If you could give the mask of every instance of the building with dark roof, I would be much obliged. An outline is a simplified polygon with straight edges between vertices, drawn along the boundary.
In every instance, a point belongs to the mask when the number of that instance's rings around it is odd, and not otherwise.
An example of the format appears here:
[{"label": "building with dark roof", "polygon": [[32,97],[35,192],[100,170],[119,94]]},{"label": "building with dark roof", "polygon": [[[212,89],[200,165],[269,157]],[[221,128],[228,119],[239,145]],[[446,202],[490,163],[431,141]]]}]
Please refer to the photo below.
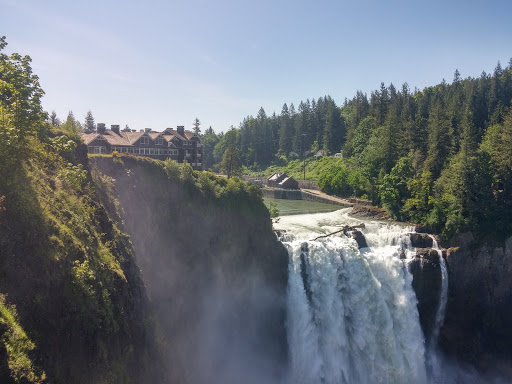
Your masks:
[{"label": "building with dark roof", "polygon": [[267,180],[267,185],[270,187],[274,188],[293,189],[299,189],[299,187],[298,183],[294,178],[290,177],[283,173],[274,173],[274,174],[270,176]]},{"label": "building with dark roof", "polygon": [[112,125],[110,130],[106,128],[104,123],[98,123],[96,132],[85,132],[81,136],[88,149],[88,153],[93,154],[109,154],[115,151],[119,153],[126,153],[135,155],[146,156],[157,159],[162,160],[169,158],[175,160],[179,163],[187,162],[196,170],[203,170],[202,166],[203,148],[199,137],[193,132],[185,130],[183,126],[179,126],[175,129],[169,128],[162,132],[157,132],[148,128],[138,131],[125,129],[121,131],[118,125]]}]

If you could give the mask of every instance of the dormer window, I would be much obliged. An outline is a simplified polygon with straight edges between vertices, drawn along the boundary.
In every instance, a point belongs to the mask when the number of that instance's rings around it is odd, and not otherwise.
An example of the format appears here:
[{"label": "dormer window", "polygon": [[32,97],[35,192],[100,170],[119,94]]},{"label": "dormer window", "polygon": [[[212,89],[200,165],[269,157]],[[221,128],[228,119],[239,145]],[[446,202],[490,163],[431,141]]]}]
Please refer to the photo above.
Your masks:
[{"label": "dormer window", "polygon": [[156,145],[163,145],[163,141],[165,141],[161,138],[157,138],[156,141]]},{"label": "dormer window", "polygon": [[147,137],[141,137],[139,142],[141,143],[139,144],[145,145],[149,144],[149,138]]}]

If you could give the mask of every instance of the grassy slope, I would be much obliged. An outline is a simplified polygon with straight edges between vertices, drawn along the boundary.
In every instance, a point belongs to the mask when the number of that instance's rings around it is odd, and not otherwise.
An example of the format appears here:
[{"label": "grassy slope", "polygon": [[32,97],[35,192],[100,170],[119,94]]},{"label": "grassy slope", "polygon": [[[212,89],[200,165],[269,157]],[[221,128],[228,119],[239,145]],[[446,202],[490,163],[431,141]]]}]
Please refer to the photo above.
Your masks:
[{"label": "grassy slope", "polygon": [[[318,181],[319,176],[325,171],[334,166],[343,164],[344,159],[331,157],[310,157],[306,159],[306,180],[313,180]],[[268,168],[262,171],[263,175],[268,177],[269,176],[276,172],[285,173],[289,176],[293,177],[298,180],[302,180],[304,177],[304,170],[303,166],[304,164],[302,160],[293,160],[287,163],[284,160],[278,164],[269,166]],[[256,172],[249,172],[249,174],[256,174]]]}]

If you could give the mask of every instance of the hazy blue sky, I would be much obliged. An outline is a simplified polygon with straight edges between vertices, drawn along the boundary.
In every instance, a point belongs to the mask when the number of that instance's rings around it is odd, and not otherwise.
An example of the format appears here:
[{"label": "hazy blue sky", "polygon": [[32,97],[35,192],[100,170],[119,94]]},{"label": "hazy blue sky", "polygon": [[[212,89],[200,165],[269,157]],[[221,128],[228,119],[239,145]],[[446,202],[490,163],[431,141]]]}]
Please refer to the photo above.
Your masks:
[{"label": "hazy blue sky", "polygon": [[246,115],[255,115],[262,106],[268,115],[280,112],[284,102],[294,103],[330,94],[339,105],[360,90],[369,94],[383,83],[398,86],[407,81],[411,89],[434,85],[445,79],[450,83],[457,68],[463,77],[478,77],[482,71],[492,72],[499,60],[505,68],[512,56],[512,1],[449,1],[377,0],[373,1],[227,0],[114,1],[104,0],[0,0],[0,35],[7,35],[7,51],[30,55],[46,95],[42,103],[47,111],[55,110],[63,120],[70,109],[82,123],[87,110],[91,109],[97,122],[126,125],[137,129],[148,127],[159,130],[178,125],[190,128],[195,117],[200,118],[203,130],[211,125],[218,132],[237,126]]}]

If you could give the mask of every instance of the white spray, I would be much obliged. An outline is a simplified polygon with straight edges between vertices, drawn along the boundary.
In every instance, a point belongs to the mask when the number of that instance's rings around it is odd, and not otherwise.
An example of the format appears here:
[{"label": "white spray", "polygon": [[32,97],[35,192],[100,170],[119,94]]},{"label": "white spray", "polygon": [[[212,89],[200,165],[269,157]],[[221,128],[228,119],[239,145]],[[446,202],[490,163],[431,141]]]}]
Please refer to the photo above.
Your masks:
[{"label": "white spray", "polygon": [[288,299],[288,338],[290,353],[290,372],[289,383],[299,384],[332,383],[426,383],[424,339],[419,323],[416,298],[411,285],[412,277],[400,258],[403,249],[403,235],[411,228],[367,222],[364,232],[369,247],[359,250],[354,240],[340,234],[312,241],[317,235],[311,232],[329,233],[339,230],[339,225],[353,225],[358,223],[343,210],[331,213],[303,216],[283,217],[280,224],[287,232],[286,245],[290,253]]}]

